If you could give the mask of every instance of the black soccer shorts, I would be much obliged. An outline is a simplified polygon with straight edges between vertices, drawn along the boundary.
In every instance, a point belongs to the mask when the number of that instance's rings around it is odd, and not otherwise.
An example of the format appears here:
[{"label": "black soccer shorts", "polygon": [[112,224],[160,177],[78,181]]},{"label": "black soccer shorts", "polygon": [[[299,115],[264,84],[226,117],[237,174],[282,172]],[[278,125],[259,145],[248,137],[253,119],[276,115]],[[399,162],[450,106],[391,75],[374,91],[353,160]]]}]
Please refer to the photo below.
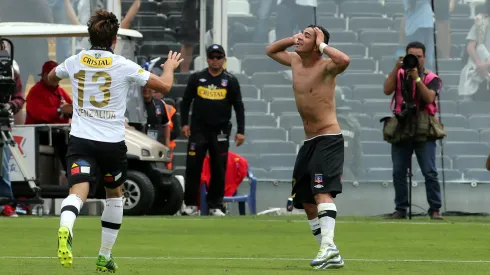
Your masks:
[{"label": "black soccer shorts", "polygon": [[293,206],[298,209],[303,209],[303,203],[317,204],[314,197],[316,194],[329,193],[334,199],[338,193],[342,193],[342,185],[341,180],[343,172],[344,154],[344,141],[343,137],[340,133],[339,135],[324,135],[315,137],[304,142],[297,156],[295,166],[293,172],[292,193],[293,201]]},{"label": "black soccer shorts", "polygon": [[118,187],[125,182],[127,173],[127,156],[126,158],[127,148],[124,141],[115,143],[101,142],[70,136],[66,157],[68,181],[70,187],[78,183],[87,182],[94,184],[99,181],[103,183],[104,187],[113,189]]}]

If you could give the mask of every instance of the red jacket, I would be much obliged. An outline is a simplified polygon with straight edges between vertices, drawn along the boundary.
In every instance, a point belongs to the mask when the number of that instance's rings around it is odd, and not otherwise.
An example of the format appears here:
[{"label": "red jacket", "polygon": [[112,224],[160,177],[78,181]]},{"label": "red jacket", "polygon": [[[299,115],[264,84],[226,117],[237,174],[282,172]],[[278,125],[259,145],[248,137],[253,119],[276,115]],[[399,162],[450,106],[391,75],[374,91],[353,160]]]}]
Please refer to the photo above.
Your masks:
[{"label": "red jacket", "polygon": [[41,81],[38,81],[31,89],[26,99],[26,119],[25,124],[56,124],[69,123],[69,118],[61,118],[57,108],[60,108],[62,99],[68,104],[72,104],[72,100],[65,90],[59,86],[53,87],[48,86]]},{"label": "red jacket", "polygon": [[[224,196],[233,196],[237,190],[240,184],[247,175],[248,171],[248,163],[246,159],[239,155],[232,152],[228,152],[228,159],[226,171],[225,182],[225,192]],[[203,166],[201,177],[201,182],[205,182],[209,190],[210,172],[209,155],[207,155],[204,161]]]}]

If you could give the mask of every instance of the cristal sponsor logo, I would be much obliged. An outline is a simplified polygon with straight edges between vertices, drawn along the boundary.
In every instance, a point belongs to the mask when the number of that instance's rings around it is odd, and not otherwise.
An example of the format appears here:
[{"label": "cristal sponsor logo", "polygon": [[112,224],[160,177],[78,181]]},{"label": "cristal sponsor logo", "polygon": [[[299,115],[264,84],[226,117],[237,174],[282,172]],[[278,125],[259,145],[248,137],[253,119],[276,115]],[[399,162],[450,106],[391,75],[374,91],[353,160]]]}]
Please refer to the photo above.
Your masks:
[{"label": "cristal sponsor logo", "polygon": [[209,85],[208,88],[203,87],[199,87],[198,90],[198,96],[205,99],[216,100],[222,100],[226,98],[227,90],[225,89],[216,89],[216,86],[212,85]]},{"label": "cristal sponsor logo", "polygon": [[84,54],[81,59],[81,63],[87,66],[97,68],[106,68],[112,66],[112,58],[110,57],[102,58],[98,58],[85,54]]},{"label": "cristal sponsor logo", "polygon": [[116,119],[116,114],[114,111],[94,110],[81,109],[77,109],[77,114],[82,117],[87,117],[105,119]]}]

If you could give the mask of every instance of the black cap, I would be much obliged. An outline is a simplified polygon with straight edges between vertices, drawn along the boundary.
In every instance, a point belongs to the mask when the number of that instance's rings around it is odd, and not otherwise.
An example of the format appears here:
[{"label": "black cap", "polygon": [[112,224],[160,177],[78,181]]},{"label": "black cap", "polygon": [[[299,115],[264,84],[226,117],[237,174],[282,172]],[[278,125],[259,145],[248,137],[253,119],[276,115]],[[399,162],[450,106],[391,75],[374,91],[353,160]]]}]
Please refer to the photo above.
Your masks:
[{"label": "black cap", "polygon": [[216,52],[222,54],[222,55],[226,55],[225,52],[224,48],[221,45],[217,44],[213,44],[209,46],[206,51],[208,56],[211,52]]}]

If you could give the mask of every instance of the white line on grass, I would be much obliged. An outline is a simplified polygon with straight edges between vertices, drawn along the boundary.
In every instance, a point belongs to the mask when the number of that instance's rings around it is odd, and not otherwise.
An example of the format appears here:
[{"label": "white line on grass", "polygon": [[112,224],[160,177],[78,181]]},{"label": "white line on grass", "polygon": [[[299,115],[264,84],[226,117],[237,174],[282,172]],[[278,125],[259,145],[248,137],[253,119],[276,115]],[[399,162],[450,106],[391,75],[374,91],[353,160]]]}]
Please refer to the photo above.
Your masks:
[{"label": "white line on grass", "polygon": [[[222,218],[205,218],[207,217],[199,218],[170,218],[166,217],[156,216],[150,218],[145,216],[146,217],[126,217],[126,219],[132,219],[130,220],[141,219],[149,219],[153,218],[159,220],[172,221],[176,222],[195,221],[238,221],[273,223],[285,223],[289,222],[298,223],[306,223],[307,221],[306,216],[304,220],[272,219],[227,219],[226,217]],[[335,223],[341,223],[350,224],[355,223],[378,224],[391,224],[414,225],[475,225],[490,226],[490,222],[475,222],[445,221],[436,221],[432,222],[414,221],[407,220],[395,221],[387,221],[365,220],[350,221],[348,220],[339,220]],[[59,217],[48,216],[50,217],[36,217],[28,218],[33,220],[54,219],[59,219]],[[0,222],[7,221],[15,221],[18,219],[4,219],[0,218]],[[83,219],[88,218],[100,219],[100,217],[83,217]]]},{"label": "white line on grass", "polygon": [[[222,260],[245,261],[307,261],[312,260],[305,258],[269,258],[265,257],[261,258],[227,257],[117,257],[117,259],[138,260]],[[432,259],[379,259],[357,258],[343,260],[347,261],[368,262],[422,262],[445,263],[490,263],[490,260],[448,260],[440,259],[442,260]],[[41,256],[0,256],[0,259],[57,259],[57,257]],[[84,256],[80,257],[74,257],[81,259],[94,259],[97,257],[91,257]]]}]

